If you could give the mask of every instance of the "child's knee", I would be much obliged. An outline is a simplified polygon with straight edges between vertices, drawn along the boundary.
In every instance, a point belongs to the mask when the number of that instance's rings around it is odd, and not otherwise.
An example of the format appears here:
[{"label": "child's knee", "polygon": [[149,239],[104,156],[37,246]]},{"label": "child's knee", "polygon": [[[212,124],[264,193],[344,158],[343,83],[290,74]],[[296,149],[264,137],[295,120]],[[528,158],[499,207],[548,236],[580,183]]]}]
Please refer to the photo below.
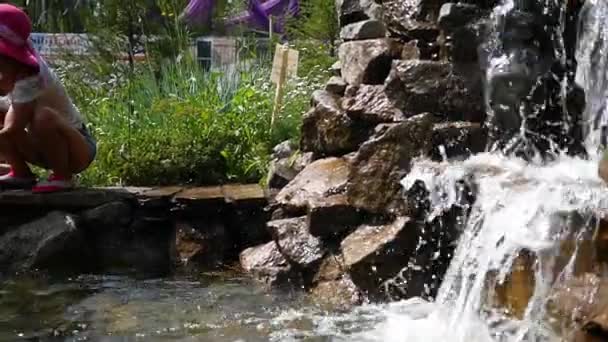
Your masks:
[{"label": "child's knee", "polygon": [[48,108],[43,108],[35,112],[30,124],[30,128],[34,134],[38,134],[52,130],[56,128],[58,124],[58,118],[55,112]]}]

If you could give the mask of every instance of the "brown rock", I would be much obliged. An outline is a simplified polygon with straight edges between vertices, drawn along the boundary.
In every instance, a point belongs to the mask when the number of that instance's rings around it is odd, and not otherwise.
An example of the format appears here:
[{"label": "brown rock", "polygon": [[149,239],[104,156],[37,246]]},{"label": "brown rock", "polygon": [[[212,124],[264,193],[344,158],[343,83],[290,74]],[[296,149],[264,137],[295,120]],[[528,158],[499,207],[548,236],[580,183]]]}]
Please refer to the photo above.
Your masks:
[{"label": "brown rock", "polygon": [[278,159],[273,159],[270,164],[269,168],[268,183],[268,187],[271,189],[280,189],[286,185],[292,180],[308,165],[314,160],[313,152],[301,153],[295,152],[289,156]]},{"label": "brown rock", "polygon": [[175,224],[175,235],[172,244],[172,257],[174,264],[180,264],[184,266],[193,266],[202,267],[206,269],[215,269],[221,266],[225,263],[228,251],[231,245],[225,227],[221,224],[217,222],[188,222],[182,221]]},{"label": "brown rock", "polygon": [[362,120],[373,124],[399,122],[405,120],[406,118],[402,111],[396,108],[393,102],[387,96],[383,85],[363,85],[356,87],[352,86],[347,89],[345,97],[343,100],[343,106],[350,117],[356,120]]},{"label": "brown rock", "polygon": [[417,45],[418,41],[414,40],[404,44],[403,47],[401,57],[400,59],[405,60],[416,60],[421,58],[421,54],[420,50]]},{"label": "brown rock", "polygon": [[282,206],[296,210],[301,209],[307,209],[321,203],[328,197],[342,191],[346,184],[351,167],[349,163],[343,158],[326,158],[314,162],[307,167],[287,186],[276,196],[276,202]]},{"label": "brown rock", "polygon": [[346,272],[344,265],[344,261],[341,254],[329,254],[323,259],[315,276],[313,280],[314,283],[333,281],[340,279]]},{"label": "brown rock", "polygon": [[344,194],[329,195],[322,201],[318,201],[310,205],[307,218],[309,230],[312,235],[325,238],[334,237],[339,237],[342,233],[346,232],[355,227],[361,222],[361,212],[348,203],[348,197]]},{"label": "brown rock", "polygon": [[249,248],[240,253],[240,263],[243,270],[253,275],[256,279],[269,286],[280,286],[289,283],[292,278],[291,268],[288,262],[280,252],[275,242],[271,241],[263,245]]},{"label": "brown rock", "polygon": [[386,92],[387,96],[397,108],[403,111],[406,116],[427,112],[445,117],[451,120],[460,120],[478,122],[485,116],[485,110],[480,81],[474,74],[465,76],[455,70],[452,64],[448,62],[442,62],[410,60],[406,61],[397,61],[393,62],[392,70],[386,82]]},{"label": "brown rock", "polygon": [[437,161],[441,161],[446,157],[449,159],[467,157],[473,154],[484,152],[487,141],[487,132],[479,123],[463,122],[448,122],[434,125],[433,130],[432,143],[433,149],[430,157]]},{"label": "brown rock", "polygon": [[354,158],[352,169],[349,177],[347,191],[350,205],[374,213],[399,212],[404,213],[407,205],[403,199],[401,181],[409,172],[413,158],[429,153],[431,146],[431,140],[433,117],[428,114],[423,114],[411,118],[401,123],[379,125],[374,137],[362,145]]},{"label": "brown rock", "polygon": [[313,104],[314,108],[304,115],[301,131],[302,135],[300,145],[303,152],[312,152],[317,156],[339,156],[356,150],[358,146],[366,137],[366,132],[361,130],[357,126],[348,116],[341,107],[336,96],[326,91],[316,91],[313,95]]},{"label": "brown rock", "polygon": [[309,233],[306,221],[306,217],[295,218],[272,221],[268,223],[268,227],[275,240],[279,250],[286,259],[291,263],[303,268],[308,268],[313,266],[323,258],[325,251],[320,240]]},{"label": "brown rock", "polygon": [[519,319],[523,319],[527,307],[531,298],[534,293],[535,287],[534,263],[536,262],[536,258],[530,253],[522,252],[516,259],[507,277],[503,283],[493,283],[495,298],[491,299],[494,305],[508,310],[511,315]]},{"label": "brown rock", "polygon": [[313,300],[316,304],[329,309],[340,309],[344,310],[363,303],[364,297],[353,282],[347,275],[342,278],[337,280],[322,282],[313,287],[310,293]]},{"label": "brown rock", "polygon": [[399,58],[401,53],[401,44],[394,40],[382,38],[376,39],[347,42],[341,45],[339,51],[339,56],[342,67],[341,73],[345,81],[350,85],[369,84],[382,84],[390,73],[392,60]]},{"label": "brown rock", "polygon": [[409,258],[415,250],[417,239],[411,235],[412,223],[409,218],[402,217],[389,224],[372,226],[368,225],[362,226],[343,240],[341,244],[341,249],[344,261],[344,266],[348,271],[356,285],[367,293],[372,295],[380,292],[380,285],[385,281],[395,276],[408,264]]},{"label": "brown rock", "polygon": [[599,167],[598,172],[600,177],[604,182],[608,183],[608,150],[605,151],[607,152],[604,152],[603,156],[599,164]]}]

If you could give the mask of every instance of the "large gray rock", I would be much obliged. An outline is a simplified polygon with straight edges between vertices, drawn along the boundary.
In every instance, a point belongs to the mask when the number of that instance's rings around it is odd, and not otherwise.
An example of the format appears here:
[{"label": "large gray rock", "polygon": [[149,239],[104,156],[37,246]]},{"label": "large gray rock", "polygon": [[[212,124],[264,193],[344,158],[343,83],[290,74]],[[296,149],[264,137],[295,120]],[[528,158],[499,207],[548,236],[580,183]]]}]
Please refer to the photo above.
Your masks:
[{"label": "large gray rock", "polygon": [[421,114],[400,123],[379,125],[375,137],[363,144],[353,159],[352,171],[349,176],[347,191],[350,204],[358,208],[374,213],[407,213],[407,204],[403,199],[403,190],[400,182],[409,172],[412,160],[416,157],[428,154],[431,148],[432,125],[435,123],[431,114]]},{"label": "large gray rock", "polygon": [[386,35],[386,29],[384,25],[381,21],[377,20],[367,20],[360,22],[350,24],[342,28],[340,35],[341,39],[345,41],[358,40],[372,39],[379,38],[384,38]]},{"label": "large gray rock", "polygon": [[339,49],[339,58],[342,66],[341,73],[345,81],[351,85],[368,84],[382,84],[390,72],[392,60],[400,58],[402,46],[397,40],[382,38],[366,40],[346,42],[342,44]]},{"label": "large gray rock", "polygon": [[333,157],[315,161],[307,167],[288,185],[276,196],[276,202],[283,207],[297,211],[305,210],[316,206],[325,201],[325,199],[342,191],[346,185],[351,168],[349,162],[343,158],[333,158]]},{"label": "large gray rock", "polygon": [[345,92],[348,85],[347,84],[341,77],[337,76],[334,76],[330,78],[330,79],[326,84],[325,86],[325,90],[332,94],[339,96],[343,96]]},{"label": "large gray rock", "polygon": [[[15,271],[28,270],[36,268],[70,268],[87,262],[82,232],[77,228],[74,217],[68,214],[60,212],[52,212],[44,217],[13,229],[0,237],[0,265],[3,270]],[[80,262],[74,262],[74,257],[80,255]]]},{"label": "large gray rock", "polygon": [[380,287],[383,282],[394,277],[404,268],[408,265],[409,258],[415,251],[417,243],[413,229],[414,224],[407,217],[399,217],[392,223],[381,225],[364,225],[348,236],[341,242],[341,248],[345,268],[349,273],[355,284],[369,295],[373,296],[382,292]]},{"label": "large gray rock", "polygon": [[472,23],[484,15],[483,11],[477,5],[462,3],[446,3],[441,7],[438,19],[438,23],[441,28],[445,30],[452,30],[457,29]]},{"label": "large gray rock", "polygon": [[321,242],[318,238],[312,236],[308,230],[306,217],[288,219],[272,221],[267,224],[280,251],[288,261],[302,268],[307,269],[317,264],[323,258],[325,251]]},{"label": "large gray rock", "polygon": [[249,248],[240,253],[240,265],[245,272],[249,273],[256,279],[269,287],[286,285],[293,280],[291,266],[279,250],[275,242],[271,241],[263,245]]},{"label": "large gray rock", "polygon": [[336,0],[336,6],[338,10],[340,23],[343,26],[368,19],[374,19],[381,20],[383,13],[382,6],[378,4],[373,0]]},{"label": "large gray rock", "polygon": [[330,68],[331,74],[334,76],[341,76],[341,72],[342,66],[340,61],[336,61]]},{"label": "large gray rock", "polygon": [[118,226],[127,226],[133,219],[133,206],[128,201],[118,201],[105,204],[100,206],[86,211],[81,214],[81,221],[90,229],[100,229],[102,230]]},{"label": "large gray rock", "polygon": [[313,95],[313,104],[314,108],[304,115],[301,131],[301,140],[300,142],[301,150],[305,152],[313,152],[315,157],[332,156],[342,155],[356,150],[361,141],[365,139],[366,135],[365,130],[360,130],[356,123],[351,120],[341,107],[336,96],[326,91],[316,91]]},{"label": "large gray rock", "polygon": [[407,40],[419,40],[429,51],[424,52],[428,58],[437,47],[436,41],[439,34],[439,30],[436,23],[436,20],[441,4],[446,1],[440,0],[410,0],[406,1],[398,0],[385,0],[383,3],[385,23],[392,36]]},{"label": "large gray rock", "polygon": [[407,118],[402,111],[396,107],[392,100],[387,97],[384,86],[380,85],[363,85],[359,86],[352,86],[348,87],[343,102],[343,106],[350,117],[356,120],[360,120],[374,124],[398,122],[405,120]]},{"label": "large gray rock", "polygon": [[391,73],[386,82],[386,93],[389,99],[407,116],[427,112],[442,116],[452,120],[460,120],[476,122],[480,122],[485,115],[484,102],[479,80],[474,73],[465,77],[462,72],[456,70],[452,64],[448,62],[420,61],[411,60],[407,61],[397,61],[393,62]]}]

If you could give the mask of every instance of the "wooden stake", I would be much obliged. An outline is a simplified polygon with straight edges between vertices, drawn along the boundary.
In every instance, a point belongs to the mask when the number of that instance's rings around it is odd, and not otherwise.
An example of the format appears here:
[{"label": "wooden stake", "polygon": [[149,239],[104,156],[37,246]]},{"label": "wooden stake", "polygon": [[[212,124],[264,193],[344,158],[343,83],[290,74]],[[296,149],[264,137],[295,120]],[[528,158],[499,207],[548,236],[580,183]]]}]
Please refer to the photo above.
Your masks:
[{"label": "wooden stake", "polygon": [[277,116],[281,106],[283,94],[283,89],[286,81],[287,75],[288,60],[289,54],[289,50],[288,46],[282,45],[277,45],[277,50],[280,54],[280,62],[279,75],[276,86],[276,90],[274,103],[273,110],[271,118],[271,126],[270,128],[272,133]]}]

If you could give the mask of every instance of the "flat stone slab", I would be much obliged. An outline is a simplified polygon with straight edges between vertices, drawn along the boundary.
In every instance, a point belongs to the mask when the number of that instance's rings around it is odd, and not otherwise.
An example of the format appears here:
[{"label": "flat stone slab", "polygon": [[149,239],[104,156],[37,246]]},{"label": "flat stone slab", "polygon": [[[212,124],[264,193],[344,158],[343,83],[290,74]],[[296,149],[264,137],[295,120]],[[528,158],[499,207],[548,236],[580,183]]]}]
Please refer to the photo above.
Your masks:
[{"label": "flat stone slab", "polygon": [[119,187],[103,188],[80,188],[72,191],[47,194],[35,194],[30,191],[14,190],[0,192],[0,206],[32,206],[53,209],[77,210],[97,207],[111,202],[136,200],[140,202],[155,200],[165,200],[177,202],[193,202],[198,205],[211,204],[220,201],[226,203],[236,203],[252,201],[266,201],[266,195],[262,187],[256,184],[248,185],[234,185],[199,187],[186,187],[174,186],[151,188],[123,188]]},{"label": "flat stone slab", "polygon": [[29,191],[18,190],[4,191],[0,192],[0,206],[32,206],[43,207],[51,209],[84,209],[96,207],[108,203],[118,201],[135,199],[134,194],[122,189],[107,189],[84,188],[66,192],[62,192],[47,194],[35,194]]}]

